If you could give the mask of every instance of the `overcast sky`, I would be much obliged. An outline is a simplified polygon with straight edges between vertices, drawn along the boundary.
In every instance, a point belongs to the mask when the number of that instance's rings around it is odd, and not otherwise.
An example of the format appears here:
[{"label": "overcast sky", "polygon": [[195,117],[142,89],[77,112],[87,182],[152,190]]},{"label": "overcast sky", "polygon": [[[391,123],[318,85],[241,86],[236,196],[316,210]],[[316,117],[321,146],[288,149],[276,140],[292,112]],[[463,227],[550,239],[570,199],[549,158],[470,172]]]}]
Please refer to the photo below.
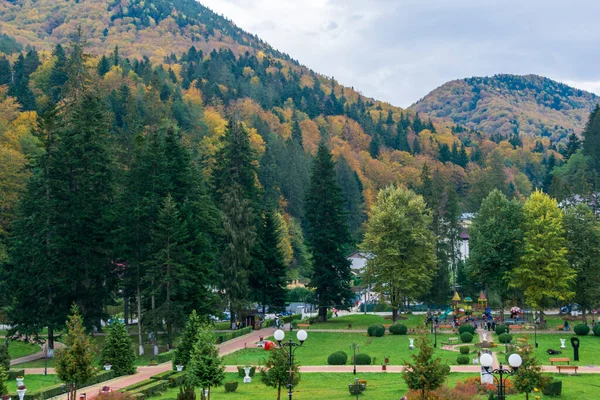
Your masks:
[{"label": "overcast sky", "polygon": [[203,4],[234,21],[238,26],[257,35],[281,51],[318,72],[336,78],[342,85],[353,86],[364,94],[403,107],[407,107],[437,87],[450,80],[473,76],[493,75],[497,73],[540,74],[600,94],[600,23],[600,1],[596,0],[282,0],[199,0]]}]

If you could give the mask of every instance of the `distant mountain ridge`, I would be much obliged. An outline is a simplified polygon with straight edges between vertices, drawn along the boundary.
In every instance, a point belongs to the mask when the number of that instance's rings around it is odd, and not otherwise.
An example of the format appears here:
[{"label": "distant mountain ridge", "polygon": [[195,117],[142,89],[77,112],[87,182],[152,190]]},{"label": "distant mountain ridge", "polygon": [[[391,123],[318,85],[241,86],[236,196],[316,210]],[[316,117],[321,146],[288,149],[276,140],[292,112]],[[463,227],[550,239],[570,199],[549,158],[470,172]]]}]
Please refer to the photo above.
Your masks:
[{"label": "distant mountain ridge", "polygon": [[449,119],[455,123],[464,125],[469,128],[492,134],[499,134],[506,136],[516,133],[533,136],[549,136],[556,140],[564,139],[571,131],[579,133],[583,130],[590,112],[599,100],[596,95],[538,75],[517,75],[501,74],[490,77],[475,77],[450,81],[438,87],[409,108],[432,117]]}]

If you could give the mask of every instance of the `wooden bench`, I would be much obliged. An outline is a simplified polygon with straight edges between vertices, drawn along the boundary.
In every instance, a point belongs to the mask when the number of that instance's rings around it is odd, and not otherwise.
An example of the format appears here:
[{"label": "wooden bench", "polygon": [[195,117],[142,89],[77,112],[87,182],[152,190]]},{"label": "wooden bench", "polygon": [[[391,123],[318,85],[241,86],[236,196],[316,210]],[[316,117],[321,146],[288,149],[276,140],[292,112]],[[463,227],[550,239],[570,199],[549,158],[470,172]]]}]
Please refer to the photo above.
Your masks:
[{"label": "wooden bench", "polygon": [[552,363],[557,362],[566,362],[568,366],[570,362],[570,359],[567,357],[559,357],[557,358],[550,358],[549,360],[551,364],[551,365],[555,365]]},{"label": "wooden bench", "polygon": [[453,329],[452,326],[453,325],[438,325],[437,329]]},{"label": "wooden bench", "polygon": [[559,325],[557,328],[557,330],[562,331],[564,330],[564,325]]},{"label": "wooden bench", "polygon": [[515,330],[521,330],[522,328],[522,326],[520,325],[509,325],[509,329],[510,331]]},{"label": "wooden bench", "polygon": [[561,369],[568,370],[573,370],[576,375],[578,368],[578,366],[564,365],[557,365],[556,368],[557,368],[559,373],[561,373]]},{"label": "wooden bench", "polygon": [[297,327],[299,328],[303,328],[307,329],[310,328],[310,324],[298,324]]}]

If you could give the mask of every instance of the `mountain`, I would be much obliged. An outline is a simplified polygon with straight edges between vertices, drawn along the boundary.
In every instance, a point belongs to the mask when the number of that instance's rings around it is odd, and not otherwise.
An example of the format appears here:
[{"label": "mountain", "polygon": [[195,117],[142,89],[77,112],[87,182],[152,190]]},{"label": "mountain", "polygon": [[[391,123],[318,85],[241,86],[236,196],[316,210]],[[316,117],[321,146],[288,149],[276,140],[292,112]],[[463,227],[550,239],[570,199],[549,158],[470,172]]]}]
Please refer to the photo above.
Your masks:
[{"label": "mountain", "polygon": [[475,77],[451,81],[434,90],[409,108],[436,118],[447,118],[455,123],[490,134],[499,134],[505,137],[515,133],[532,136],[544,136],[559,140],[563,139],[572,131],[581,134],[590,112],[599,100],[597,95],[536,75],[513,75],[501,74],[490,77]]}]

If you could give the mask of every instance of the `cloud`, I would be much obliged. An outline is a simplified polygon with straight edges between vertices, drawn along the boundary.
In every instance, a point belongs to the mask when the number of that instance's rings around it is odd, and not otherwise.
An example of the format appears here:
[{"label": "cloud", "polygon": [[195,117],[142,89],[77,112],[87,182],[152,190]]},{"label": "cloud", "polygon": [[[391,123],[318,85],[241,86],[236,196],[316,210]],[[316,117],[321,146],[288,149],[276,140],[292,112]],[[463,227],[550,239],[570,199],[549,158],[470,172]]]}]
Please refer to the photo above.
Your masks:
[{"label": "cloud", "polygon": [[594,51],[600,41],[600,27],[595,19],[600,13],[600,2],[592,0],[527,0],[302,0],[201,0],[203,4],[231,19],[241,27],[259,36],[276,48],[318,72],[334,77],[342,84],[355,87],[366,95],[406,107],[447,81],[471,76],[492,75],[498,73],[537,74],[564,81],[584,89],[600,90],[596,83],[600,81],[600,53]]}]

